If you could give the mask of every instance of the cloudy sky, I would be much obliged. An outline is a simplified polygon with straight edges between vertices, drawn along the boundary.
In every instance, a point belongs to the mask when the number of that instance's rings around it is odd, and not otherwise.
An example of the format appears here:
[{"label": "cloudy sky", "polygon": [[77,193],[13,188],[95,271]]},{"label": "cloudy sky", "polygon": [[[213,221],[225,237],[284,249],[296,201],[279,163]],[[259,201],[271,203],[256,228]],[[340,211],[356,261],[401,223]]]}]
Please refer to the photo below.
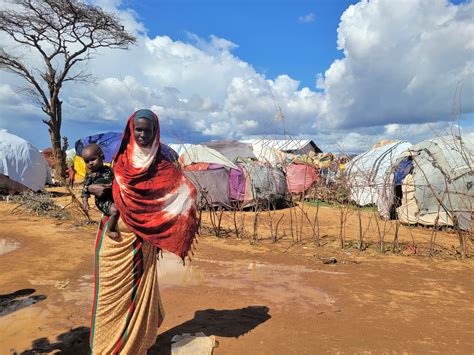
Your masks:
[{"label": "cloudy sky", "polygon": [[[447,134],[455,124],[469,139],[474,139],[474,1],[422,0],[373,1],[284,0],[193,0],[96,0],[96,4],[119,14],[126,28],[137,37],[137,43],[127,51],[105,50],[98,53],[87,65],[87,70],[96,77],[96,84],[66,84],[62,92],[64,125],[63,132],[72,142],[81,137],[105,131],[121,131],[130,113],[139,108],[151,108],[161,117],[162,137],[168,143],[198,142],[223,138],[240,139],[263,136],[267,138],[311,138],[325,151],[358,152],[383,139],[406,139],[414,143],[435,135]],[[41,149],[50,145],[46,126],[41,123],[42,111],[22,93],[23,82],[11,74],[0,72],[0,126],[31,141]],[[10,51],[22,52],[26,61],[33,65],[39,61],[33,52],[25,52],[0,34],[0,47]]]}]

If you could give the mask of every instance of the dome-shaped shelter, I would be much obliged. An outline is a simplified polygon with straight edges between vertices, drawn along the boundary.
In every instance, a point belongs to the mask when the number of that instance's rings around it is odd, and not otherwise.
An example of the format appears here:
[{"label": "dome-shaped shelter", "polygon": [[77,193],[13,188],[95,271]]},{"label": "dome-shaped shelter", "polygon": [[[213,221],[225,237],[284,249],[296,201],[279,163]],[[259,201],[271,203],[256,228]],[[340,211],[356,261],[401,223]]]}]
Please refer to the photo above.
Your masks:
[{"label": "dome-shaped shelter", "polygon": [[16,182],[21,184],[34,191],[38,191],[43,189],[48,179],[48,163],[37,148],[25,140],[4,130],[0,130],[0,174],[1,174]]}]

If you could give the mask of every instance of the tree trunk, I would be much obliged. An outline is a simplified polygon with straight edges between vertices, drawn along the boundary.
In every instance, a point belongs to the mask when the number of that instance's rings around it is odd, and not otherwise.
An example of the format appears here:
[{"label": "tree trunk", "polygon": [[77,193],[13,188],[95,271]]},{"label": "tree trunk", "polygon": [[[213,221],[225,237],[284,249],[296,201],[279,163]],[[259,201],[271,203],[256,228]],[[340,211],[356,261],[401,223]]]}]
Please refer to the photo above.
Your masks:
[{"label": "tree trunk", "polygon": [[61,138],[62,107],[62,104],[60,100],[56,99],[54,102],[54,106],[52,111],[50,115],[50,120],[48,123],[51,142],[52,151],[54,158],[55,165],[54,166],[54,170],[56,182],[61,182],[61,184],[65,184],[66,176],[66,156],[67,144],[62,145]]}]

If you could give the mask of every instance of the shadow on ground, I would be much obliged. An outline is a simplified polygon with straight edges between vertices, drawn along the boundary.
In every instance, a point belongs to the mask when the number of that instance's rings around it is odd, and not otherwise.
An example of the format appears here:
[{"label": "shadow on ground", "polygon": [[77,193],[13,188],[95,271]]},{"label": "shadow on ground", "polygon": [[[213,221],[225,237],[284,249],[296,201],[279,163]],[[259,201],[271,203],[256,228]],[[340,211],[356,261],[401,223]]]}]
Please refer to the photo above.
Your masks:
[{"label": "shadow on ground", "polygon": [[47,297],[44,295],[39,295],[29,296],[37,290],[33,289],[22,289],[9,294],[0,295],[0,317],[5,316],[19,310],[33,305],[46,299]]},{"label": "shadow on ground", "polygon": [[[171,340],[174,335],[186,333],[194,334],[200,332],[202,332],[208,336],[213,335],[223,337],[238,337],[250,331],[259,325],[272,317],[268,313],[270,308],[263,306],[251,306],[233,310],[217,310],[211,309],[196,311],[194,318],[172,328],[161,334],[157,337],[156,342],[148,352],[148,355],[154,355],[171,354]],[[46,338],[40,338],[34,341],[31,348],[22,352],[21,355],[26,355],[42,353],[69,354],[80,355],[89,353],[89,338],[90,328],[86,327],[78,327],[71,330],[58,336],[57,341],[52,343]]]},{"label": "shadow on ground", "polygon": [[208,336],[213,335],[223,337],[238,337],[245,334],[272,317],[269,314],[269,308],[264,306],[250,306],[244,308],[232,310],[217,310],[211,309],[196,311],[194,318],[172,328],[160,334],[157,338],[155,345],[148,351],[148,355],[160,355],[171,354],[171,340],[174,335],[186,333],[194,334],[200,332],[204,333]]},{"label": "shadow on ground", "polygon": [[90,327],[76,327],[65,333],[59,335],[56,342],[51,343],[47,338],[40,338],[32,342],[32,348],[21,352],[21,355],[29,355],[41,353],[49,353],[54,351],[55,354],[81,355],[89,354],[89,339]]}]

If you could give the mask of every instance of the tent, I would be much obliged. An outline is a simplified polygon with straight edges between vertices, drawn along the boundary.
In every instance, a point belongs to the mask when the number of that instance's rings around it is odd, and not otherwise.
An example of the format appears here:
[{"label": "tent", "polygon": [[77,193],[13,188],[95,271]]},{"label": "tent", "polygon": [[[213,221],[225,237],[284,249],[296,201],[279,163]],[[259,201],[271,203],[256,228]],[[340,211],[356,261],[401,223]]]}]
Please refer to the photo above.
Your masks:
[{"label": "tent", "polygon": [[252,139],[242,141],[248,143],[252,145],[258,145],[279,151],[300,155],[308,154],[309,152],[320,153],[323,151],[311,140],[307,139],[300,139],[280,140],[272,139]]},{"label": "tent", "polygon": [[197,163],[219,164],[228,168],[232,168],[237,169],[237,166],[223,155],[217,151],[204,145],[196,144],[198,145],[187,145],[184,149],[180,150],[183,153],[180,153],[179,162],[183,167],[189,165]]},{"label": "tent", "polygon": [[405,141],[396,141],[368,151],[357,156],[347,164],[346,168],[350,185],[350,194],[351,200],[355,201],[358,205],[363,206],[377,204],[380,197],[384,190],[386,172],[390,169],[401,153],[405,152],[413,145]]},{"label": "tent", "polygon": [[474,186],[474,142],[452,135],[431,139],[418,143],[400,156],[386,176],[386,189],[379,210],[382,216],[388,218],[390,209],[396,208],[397,216],[402,223],[411,224],[436,225],[440,226],[444,225],[453,226],[457,223],[462,230],[473,230]]},{"label": "tent", "polygon": [[217,151],[234,163],[237,160],[253,159],[257,159],[251,148],[249,144],[233,140],[225,140],[221,141],[211,141],[202,144]]},{"label": "tent", "polygon": [[313,184],[317,179],[317,173],[315,168],[309,165],[305,164],[292,163],[286,167],[286,176],[288,187],[289,193],[300,193],[308,190]]},{"label": "tent", "polygon": [[[253,198],[253,203],[267,202],[276,201],[284,198],[288,191],[288,189],[285,176],[282,170],[259,162],[249,162],[241,164],[246,170],[250,179],[251,187]],[[247,205],[251,205],[250,201]]]},{"label": "tent", "polygon": [[111,163],[113,157],[119,148],[121,143],[122,133],[118,132],[106,132],[82,138],[76,141],[75,146],[75,150],[77,155],[82,156],[82,152],[84,147],[90,144],[94,143],[99,145],[103,151],[105,158],[105,162]]},{"label": "tent", "polygon": [[208,205],[215,207],[222,207],[226,208],[230,206],[229,183],[229,171],[222,165],[212,164],[204,170],[185,170],[184,173],[189,180],[193,183],[197,191],[197,199],[200,208],[206,205]]},{"label": "tent", "polygon": [[[37,148],[25,140],[15,135],[9,133],[5,130],[0,130],[0,174],[1,174],[16,182],[21,184],[34,191],[42,190],[48,181],[48,164]],[[2,181],[8,181],[3,178]]]}]

